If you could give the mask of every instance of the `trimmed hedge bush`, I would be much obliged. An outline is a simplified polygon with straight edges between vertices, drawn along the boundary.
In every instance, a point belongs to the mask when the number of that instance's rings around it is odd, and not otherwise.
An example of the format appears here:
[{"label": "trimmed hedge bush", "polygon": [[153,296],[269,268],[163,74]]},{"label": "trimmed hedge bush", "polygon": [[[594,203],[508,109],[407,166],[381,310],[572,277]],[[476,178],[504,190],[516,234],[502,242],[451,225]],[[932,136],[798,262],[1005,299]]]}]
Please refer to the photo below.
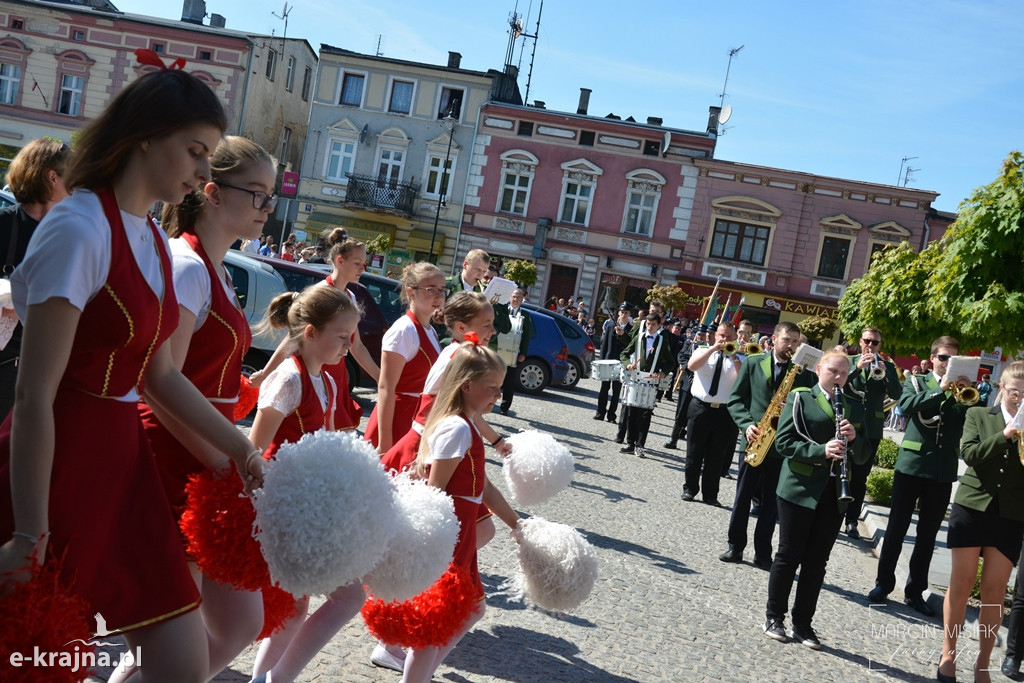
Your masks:
[{"label": "trimmed hedge bush", "polygon": [[899,450],[899,446],[891,439],[885,438],[880,442],[875,459],[875,464],[879,467],[892,470],[895,466]]},{"label": "trimmed hedge bush", "polygon": [[890,469],[878,468],[873,468],[868,476],[866,484],[866,492],[873,502],[878,504],[887,506],[891,504],[891,499],[894,471]]}]

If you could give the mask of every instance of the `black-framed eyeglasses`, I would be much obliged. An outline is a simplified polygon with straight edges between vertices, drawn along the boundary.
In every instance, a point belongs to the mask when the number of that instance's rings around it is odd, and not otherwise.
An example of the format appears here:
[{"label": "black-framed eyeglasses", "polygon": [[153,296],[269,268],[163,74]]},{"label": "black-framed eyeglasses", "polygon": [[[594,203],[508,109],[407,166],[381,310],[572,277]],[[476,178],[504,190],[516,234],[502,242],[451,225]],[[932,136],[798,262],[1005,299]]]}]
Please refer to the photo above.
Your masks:
[{"label": "black-framed eyeglasses", "polygon": [[260,210],[266,208],[272,211],[276,208],[278,200],[277,194],[270,194],[260,191],[254,191],[249,189],[228,184],[223,182],[215,181],[218,186],[233,189],[251,194],[253,199],[253,208]]},{"label": "black-framed eyeglasses", "polygon": [[865,344],[875,346],[880,345],[881,341],[882,340],[868,339],[863,339],[862,337],[861,342]]},{"label": "black-framed eyeglasses", "polygon": [[446,289],[442,287],[443,288],[431,287],[422,287],[416,286],[411,288],[420,291],[424,291],[430,297],[437,297],[446,294]]},{"label": "black-framed eyeglasses", "polygon": [[949,354],[934,354],[934,357],[938,360],[942,362],[948,362],[951,357]]}]

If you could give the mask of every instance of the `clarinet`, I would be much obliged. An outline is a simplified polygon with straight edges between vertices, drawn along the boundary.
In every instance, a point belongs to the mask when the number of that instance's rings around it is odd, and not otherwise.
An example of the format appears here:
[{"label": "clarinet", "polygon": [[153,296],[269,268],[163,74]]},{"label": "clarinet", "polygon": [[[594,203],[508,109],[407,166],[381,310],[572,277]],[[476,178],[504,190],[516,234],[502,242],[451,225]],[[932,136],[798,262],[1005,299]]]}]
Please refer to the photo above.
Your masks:
[{"label": "clarinet", "polygon": [[836,434],[835,438],[843,444],[844,448],[843,456],[840,462],[840,490],[839,501],[844,502],[849,502],[853,500],[850,490],[848,475],[848,443],[847,439],[841,432],[840,424],[843,419],[843,404],[841,387],[836,383],[832,399],[832,404],[836,420]]}]

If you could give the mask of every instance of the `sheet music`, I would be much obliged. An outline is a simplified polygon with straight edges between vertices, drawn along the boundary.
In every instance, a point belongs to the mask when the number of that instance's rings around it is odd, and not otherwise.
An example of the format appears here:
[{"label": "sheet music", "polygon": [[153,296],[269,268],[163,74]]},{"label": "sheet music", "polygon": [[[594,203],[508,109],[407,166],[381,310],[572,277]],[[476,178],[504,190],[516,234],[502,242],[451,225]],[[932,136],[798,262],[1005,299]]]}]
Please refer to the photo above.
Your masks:
[{"label": "sheet music", "polygon": [[823,354],[823,351],[815,348],[805,343],[797,349],[792,358],[793,363],[800,366],[805,369],[812,370],[818,365]]},{"label": "sheet music", "polygon": [[483,294],[492,305],[496,303],[504,304],[508,304],[510,296],[517,288],[517,284],[513,281],[498,277],[494,277],[484,290]]},{"label": "sheet music", "polygon": [[981,359],[976,356],[952,356],[948,362],[946,375],[943,379],[947,377],[954,380],[961,376],[967,377],[973,387],[977,380],[978,373],[980,369]]}]

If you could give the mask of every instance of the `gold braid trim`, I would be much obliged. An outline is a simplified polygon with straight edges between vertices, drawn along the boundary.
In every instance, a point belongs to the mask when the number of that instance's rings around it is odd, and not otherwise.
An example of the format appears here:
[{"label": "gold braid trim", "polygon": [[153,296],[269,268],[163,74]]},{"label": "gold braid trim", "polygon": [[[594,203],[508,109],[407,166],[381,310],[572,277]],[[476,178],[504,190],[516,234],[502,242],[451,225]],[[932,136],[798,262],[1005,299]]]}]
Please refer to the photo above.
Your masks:
[{"label": "gold braid trim", "polygon": [[233,348],[231,353],[226,358],[221,371],[216,396],[222,397],[223,384],[233,356],[239,345],[239,338],[237,333],[233,327],[222,317],[211,310],[207,313],[231,332],[233,340]]},{"label": "gold braid trim", "polygon": [[[158,307],[158,315],[157,326],[145,357],[135,386],[138,387],[141,385],[143,376],[157,345],[162,325],[163,299]],[[165,282],[165,287],[167,286]]]},{"label": "gold braid trim", "polygon": [[100,396],[106,398],[108,390],[115,357],[119,349],[131,342],[135,335],[135,329],[134,322],[126,307],[108,283],[104,283],[104,289],[121,311],[124,316],[129,327],[129,332],[128,339],[119,347],[111,352],[108,358],[108,362],[103,385]]}]

